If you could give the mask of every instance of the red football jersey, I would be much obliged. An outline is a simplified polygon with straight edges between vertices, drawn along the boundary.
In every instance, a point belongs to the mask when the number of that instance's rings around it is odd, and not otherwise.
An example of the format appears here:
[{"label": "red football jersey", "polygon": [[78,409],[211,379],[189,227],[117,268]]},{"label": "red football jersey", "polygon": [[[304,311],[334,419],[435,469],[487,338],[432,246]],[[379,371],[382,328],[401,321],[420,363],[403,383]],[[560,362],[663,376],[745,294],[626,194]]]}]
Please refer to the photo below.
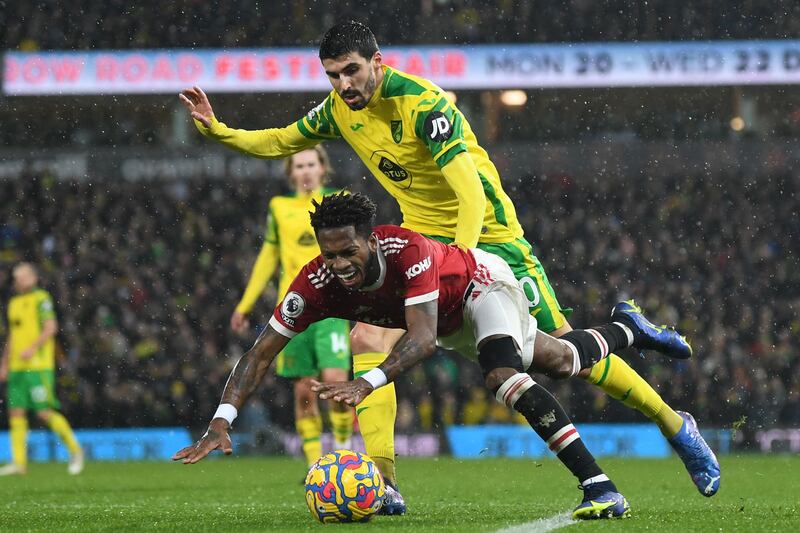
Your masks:
[{"label": "red football jersey", "polygon": [[277,306],[269,323],[276,331],[290,338],[303,331],[312,323],[328,318],[341,318],[391,328],[406,328],[404,307],[438,299],[438,335],[450,335],[463,324],[462,305],[465,292],[476,268],[476,262],[471,253],[427,238],[413,231],[396,226],[384,225],[373,228],[379,242],[377,253],[380,266],[380,277],[372,286],[354,290],[344,287],[319,256],[307,264],[295,278],[282,302]]}]

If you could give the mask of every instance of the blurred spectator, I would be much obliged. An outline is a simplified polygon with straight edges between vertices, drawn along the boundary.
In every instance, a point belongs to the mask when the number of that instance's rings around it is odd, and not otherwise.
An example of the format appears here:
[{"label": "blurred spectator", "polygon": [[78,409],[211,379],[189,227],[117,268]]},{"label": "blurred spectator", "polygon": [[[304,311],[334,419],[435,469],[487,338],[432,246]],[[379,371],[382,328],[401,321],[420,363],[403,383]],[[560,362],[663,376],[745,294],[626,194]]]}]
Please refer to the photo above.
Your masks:
[{"label": "blurred spectator", "polygon": [[0,47],[19,50],[164,48],[175,47],[250,47],[311,45],[319,41],[323,32],[336,22],[352,18],[368,23],[382,44],[441,43],[574,42],[798,38],[800,34],[800,5],[790,0],[732,0],[722,10],[713,0],[668,1],[608,0],[604,2],[585,0],[548,1],[544,0],[501,0],[490,2],[474,0],[368,0],[360,2],[304,0],[258,2],[253,0],[217,1],[135,2],[84,0],[34,0],[27,2],[10,2],[0,13]]}]

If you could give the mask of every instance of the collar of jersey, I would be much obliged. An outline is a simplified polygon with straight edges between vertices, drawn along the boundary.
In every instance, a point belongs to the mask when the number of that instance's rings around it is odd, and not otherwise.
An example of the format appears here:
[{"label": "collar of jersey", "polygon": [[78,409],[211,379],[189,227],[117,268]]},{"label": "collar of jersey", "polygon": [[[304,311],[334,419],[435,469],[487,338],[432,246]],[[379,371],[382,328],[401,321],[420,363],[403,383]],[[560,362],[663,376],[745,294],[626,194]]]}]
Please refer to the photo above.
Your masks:
[{"label": "collar of jersey", "polygon": [[382,250],[380,244],[380,240],[378,240],[378,244],[376,252],[377,253],[380,270],[380,274],[376,282],[371,285],[366,287],[362,287],[362,291],[370,292],[379,289],[383,284],[385,280],[386,274],[386,261]]},{"label": "collar of jersey", "polygon": [[296,198],[303,199],[318,198],[325,195],[325,186],[321,186],[321,187],[310,192],[302,192],[298,190],[293,191],[292,196]]}]

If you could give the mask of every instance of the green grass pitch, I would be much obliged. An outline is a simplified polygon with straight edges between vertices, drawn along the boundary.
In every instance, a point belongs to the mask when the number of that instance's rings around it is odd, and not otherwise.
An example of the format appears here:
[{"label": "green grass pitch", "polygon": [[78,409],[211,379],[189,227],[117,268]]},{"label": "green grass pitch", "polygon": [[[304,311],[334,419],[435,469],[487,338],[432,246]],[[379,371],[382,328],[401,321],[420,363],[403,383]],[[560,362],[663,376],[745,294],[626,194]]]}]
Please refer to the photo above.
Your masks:
[{"label": "green grass pitch", "polygon": [[[410,509],[405,517],[378,517],[368,524],[322,526],[313,521],[305,505],[301,480],[305,469],[299,460],[280,458],[231,458],[210,459],[193,466],[167,463],[90,463],[79,477],[69,477],[63,464],[32,464],[28,476],[0,478],[0,531],[137,531],[250,531],[345,530],[482,531],[492,531],[565,513],[578,504],[581,495],[573,478],[554,460],[493,459],[461,461],[450,458],[398,460],[401,488]],[[799,457],[777,456],[724,457],[721,493],[708,500],[698,494],[677,458],[662,460],[604,459],[601,463],[631,503],[633,516],[627,520],[571,524],[560,530],[637,531],[797,531],[800,524]],[[534,524],[534,531],[546,531],[541,524]]]}]

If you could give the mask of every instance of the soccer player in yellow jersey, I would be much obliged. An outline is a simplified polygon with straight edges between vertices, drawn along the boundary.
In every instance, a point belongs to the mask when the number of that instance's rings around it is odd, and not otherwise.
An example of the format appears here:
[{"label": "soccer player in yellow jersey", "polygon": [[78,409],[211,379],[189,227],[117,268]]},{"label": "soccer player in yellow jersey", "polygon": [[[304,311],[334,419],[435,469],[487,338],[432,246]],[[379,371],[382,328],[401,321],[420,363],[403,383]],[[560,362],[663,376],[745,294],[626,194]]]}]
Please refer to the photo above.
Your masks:
[{"label": "soccer player in yellow jersey", "polygon": [[8,307],[9,336],[6,343],[0,365],[0,381],[8,380],[8,400],[12,463],[0,468],[0,475],[26,474],[27,468],[27,433],[28,429],[27,410],[34,410],[39,418],[62,440],[70,454],[68,469],[69,474],[78,474],[84,469],[83,453],[66,418],[56,410],[60,407],[54,391],[55,357],[55,337],[58,327],[52,299],[48,292],[37,287],[37,272],[30,263],[20,263],[13,270],[14,284],[17,295],[10,300]]},{"label": "soccer player in yellow jersey", "polygon": [[[245,291],[231,318],[230,325],[233,330],[241,333],[250,326],[247,317],[280,264],[279,300],[283,298],[290,283],[305,264],[320,253],[308,213],[312,208],[312,200],[320,201],[324,193],[333,191],[324,188],[324,183],[331,169],[328,155],[321,144],[287,157],[285,171],[296,194],[288,196],[275,196],[270,201],[265,238]],[[318,323],[293,339],[281,353],[276,362],[278,375],[293,379],[295,424],[302,443],[302,448],[309,466],[322,456],[321,442],[322,420],[316,395],[311,389],[311,381],[320,376],[323,382],[348,381],[350,368],[349,337],[349,324],[346,320],[331,318]],[[353,425],[353,408],[331,400],[330,418],[336,449],[349,449]]]},{"label": "soccer player in yellow jersey", "polygon": [[[496,169],[460,111],[434,83],[384,65],[374,35],[364,24],[348,21],[330,28],[321,41],[319,56],[333,89],[310,113],[285,127],[253,131],[232,129],[217,119],[206,95],[197,87],[185,90],[180,97],[202,134],[241,152],[263,158],[281,158],[326,140],[344,138],[380,183],[398,202],[404,217],[403,226],[429,236],[467,249],[475,246],[504,258],[516,275],[529,300],[531,314],[538,320],[538,328],[554,336],[583,337],[572,330],[538,259],[524,236],[512,203],[504,191]],[[614,354],[582,372],[574,360],[534,358],[534,369],[555,377],[577,375],[653,420],[677,450],[702,494],[713,495],[697,481],[713,470],[710,458],[698,455],[701,447],[687,444],[702,439],[690,415],[676,413],[630,366]],[[361,347],[356,345],[357,334],[369,337],[360,323],[351,334],[355,370]],[[377,335],[371,343],[374,350],[386,345],[386,336]],[[592,342],[590,338],[566,338],[572,342]]]}]

